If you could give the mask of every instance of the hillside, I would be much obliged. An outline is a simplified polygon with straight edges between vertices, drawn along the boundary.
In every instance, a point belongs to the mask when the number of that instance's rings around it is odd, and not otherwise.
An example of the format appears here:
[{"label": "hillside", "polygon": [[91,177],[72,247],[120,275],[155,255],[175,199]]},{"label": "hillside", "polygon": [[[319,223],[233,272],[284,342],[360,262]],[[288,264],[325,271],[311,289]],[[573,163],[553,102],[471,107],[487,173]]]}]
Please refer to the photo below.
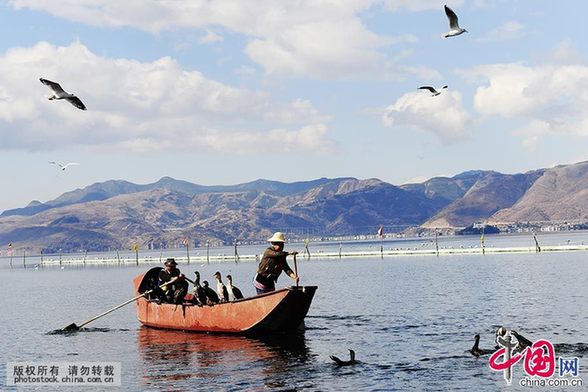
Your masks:
[{"label": "hillside", "polygon": [[504,174],[493,171],[472,170],[450,177],[436,177],[419,184],[392,185],[377,179],[328,178],[292,183],[285,183],[261,179],[244,184],[205,186],[165,177],[152,184],[139,185],[120,180],[107,181],[69,192],[47,202],[32,201],[26,207],[6,211],[0,215],[0,244],[12,242],[17,246],[50,251],[95,250],[128,248],[135,241],[143,247],[176,247],[186,236],[195,246],[208,240],[231,243],[237,239],[244,241],[259,241],[278,230],[285,231],[291,236],[305,236],[373,234],[378,225],[384,225],[387,232],[398,232],[412,226],[428,229],[465,227],[477,222],[496,224],[510,224],[518,222],[588,222],[588,162],[514,174]]}]

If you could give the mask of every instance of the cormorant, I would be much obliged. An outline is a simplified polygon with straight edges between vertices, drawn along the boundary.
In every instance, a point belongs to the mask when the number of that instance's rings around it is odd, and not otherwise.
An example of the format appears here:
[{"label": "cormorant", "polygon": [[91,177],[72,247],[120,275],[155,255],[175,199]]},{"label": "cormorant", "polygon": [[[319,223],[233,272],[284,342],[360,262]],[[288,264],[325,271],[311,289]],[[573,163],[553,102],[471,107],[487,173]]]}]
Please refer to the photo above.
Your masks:
[{"label": "cormorant", "polygon": [[229,294],[227,289],[225,285],[222,283],[221,276],[220,272],[217,271],[214,275],[214,276],[217,281],[217,293],[222,303],[223,302],[228,302],[229,300]]},{"label": "cormorant", "polygon": [[227,287],[229,294],[230,300],[233,301],[237,299],[241,299],[244,298],[242,293],[240,289],[232,284],[232,278],[231,274],[226,276],[228,282],[228,286]]},{"label": "cormorant", "polygon": [[479,356],[493,353],[496,350],[484,349],[479,348],[479,344],[480,336],[479,334],[476,334],[474,338],[475,338],[475,342],[473,346],[469,351],[471,354],[477,357]]},{"label": "cormorant", "polygon": [[207,304],[207,300],[206,291],[200,284],[200,273],[197,271],[195,271],[196,278],[194,282],[194,287],[193,291],[194,297],[196,300],[198,304],[203,305]]},{"label": "cormorant", "polygon": [[350,357],[350,360],[346,361],[344,361],[335,356],[331,355],[330,358],[332,360],[338,365],[336,366],[344,366],[353,365],[358,363],[355,359],[355,354],[354,350],[350,349],[348,349]]},{"label": "cormorant", "polygon": [[209,287],[209,284],[207,280],[203,281],[203,287],[205,291],[207,301],[205,302],[210,305],[219,303],[220,302],[217,294],[214,290]]}]

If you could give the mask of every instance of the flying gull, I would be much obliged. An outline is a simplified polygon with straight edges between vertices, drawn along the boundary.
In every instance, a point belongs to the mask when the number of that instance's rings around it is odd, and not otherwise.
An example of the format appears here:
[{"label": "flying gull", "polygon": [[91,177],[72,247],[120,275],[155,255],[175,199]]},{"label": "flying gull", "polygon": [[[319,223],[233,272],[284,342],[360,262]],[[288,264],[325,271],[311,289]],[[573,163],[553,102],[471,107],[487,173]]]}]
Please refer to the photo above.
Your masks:
[{"label": "flying gull", "polygon": [[454,11],[453,11],[448,7],[445,4],[444,8],[449,22],[450,30],[450,31],[444,34],[444,38],[446,38],[459,35],[465,32],[467,32],[467,30],[463,28],[460,28],[458,22],[458,18]]},{"label": "flying gull", "polygon": [[63,99],[67,100],[70,103],[77,108],[82,110],[86,110],[86,107],[82,101],[78,97],[73,94],[68,93],[57,83],[46,79],[40,78],[41,83],[46,85],[53,91],[53,96],[48,97],[49,100],[58,99],[58,100]]},{"label": "flying gull", "polygon": [[[437,96],[441,94],[441,91],[437,91],[434,87],[430,86],[422,86],[418,88],[421,89],[425,89],[430,91],[432,95],[433,96]],[[448,86],[446,85],[442,87],[438,90],[442,90],[448,88]]]},{"label": "flying gull", "polygon": [[57,162],[53,161],[49,161],[49,164],[53,164],[57,165],[62,169],[60,170],[65,171],[67,167],[76,165],[80,165],[80,163],[72,162],[67,163],[63,165]]}]

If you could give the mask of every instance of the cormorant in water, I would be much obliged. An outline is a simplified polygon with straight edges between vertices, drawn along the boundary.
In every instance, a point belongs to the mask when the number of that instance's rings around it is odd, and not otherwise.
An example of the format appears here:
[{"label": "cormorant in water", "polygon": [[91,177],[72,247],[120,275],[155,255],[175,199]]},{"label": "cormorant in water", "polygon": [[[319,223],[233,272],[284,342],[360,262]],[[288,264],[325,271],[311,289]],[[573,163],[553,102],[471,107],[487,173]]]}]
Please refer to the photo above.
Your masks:
[{"label": "cormorant in water", "polygon": [[233,301],[237,299],[241,299],[244,298],[242,293],[240,289],[232,284],[232,278],[231,274],[226,276],[228,282],[228,286],[227,287],[229,295],[230,300]]},{"label": "cormorant in water", "polygon": [[[511,336],[514,336],[518,342],[518,345],[516,350],[514,351],[523,351],[526,347],[531,347],[533,343],[528,339],[521,335],[516,331],[514,330],[510,330]],[[497,339],[500,335],[502,337],[506,334],[507,330],[503,327],[502,326],[497,329],[496,334]],[[499,348],[498,344],[496,348]]]},{"label": "cormorant in water", "polygon": [[220,302],[217,294],[214,290],[209,287],[209,284],[207,280],[203,281],[203,287],[205,291],[207,302],[205,303],[212,305]]},{"label": "cormorant in water", "polygon": [[350,349],[348,349],[350,357],[350,361],[344,361],[335,356],[331,355],[330,358],[332,360],[338,365],[336,366],[343,366],[354,365],[358,363],[355,359],[355,354],[354,350]]},{"label": "cormorant in water", "polygon": [[479,356],[493,353],[496,350],[484,349],[479,348],[479,344],[480,336],[479,334],[476,334],[474,338],[475,338],[475,342],[473,346],[470,350],[468,350],[471,354],[477,357]]},{"label": "cormorant in water", "polygon": [[522,351],[523,350],[527,347],[531,347],[533,343],[529,340],[523,336],[518,333],[517,331],[513,330],[511,330],[511,335],[515,337],[519,343],[519,347]]},{"label": "cormorant in water", "polygon": [[217,293],[222,303],[223,302],[228,302],[229,300],[229,294],[227,289],[225,285],[222,283],[221,276],[220,272],[217,271],[214,275],[217,281]]}]

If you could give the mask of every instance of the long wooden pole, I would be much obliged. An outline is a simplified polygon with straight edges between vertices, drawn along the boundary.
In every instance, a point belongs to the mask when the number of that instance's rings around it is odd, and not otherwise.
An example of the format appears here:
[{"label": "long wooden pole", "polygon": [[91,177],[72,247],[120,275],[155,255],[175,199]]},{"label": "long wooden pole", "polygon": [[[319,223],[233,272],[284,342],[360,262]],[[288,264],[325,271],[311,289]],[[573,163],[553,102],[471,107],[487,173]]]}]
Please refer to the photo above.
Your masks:
[{"label": "long wooden pole", "polygon": [[[93,321],[106,315],[134,301],[148,294],[152,293],[156,289],[151,289],[120,304],[92,318],[87,320],[78,326],[74,323],[70,324],[62,329],[66,331],[77,330],[88,324]],[[176,281],[178,279],[177,277],[165,283],[157,288],[162,288]]]},{"label": "long wooden pole", "polygon": [[296,252],[293,256],[294,267],[294,271],[297,278],[296,281],[296,287],[299,287],[299,278],[297,268],[297,263]]},{"label": "long wooden pole", "polygon": [[189,241],[186,241],[186,245],[187,261],[188,266],[190,263],[189,246]]}]

